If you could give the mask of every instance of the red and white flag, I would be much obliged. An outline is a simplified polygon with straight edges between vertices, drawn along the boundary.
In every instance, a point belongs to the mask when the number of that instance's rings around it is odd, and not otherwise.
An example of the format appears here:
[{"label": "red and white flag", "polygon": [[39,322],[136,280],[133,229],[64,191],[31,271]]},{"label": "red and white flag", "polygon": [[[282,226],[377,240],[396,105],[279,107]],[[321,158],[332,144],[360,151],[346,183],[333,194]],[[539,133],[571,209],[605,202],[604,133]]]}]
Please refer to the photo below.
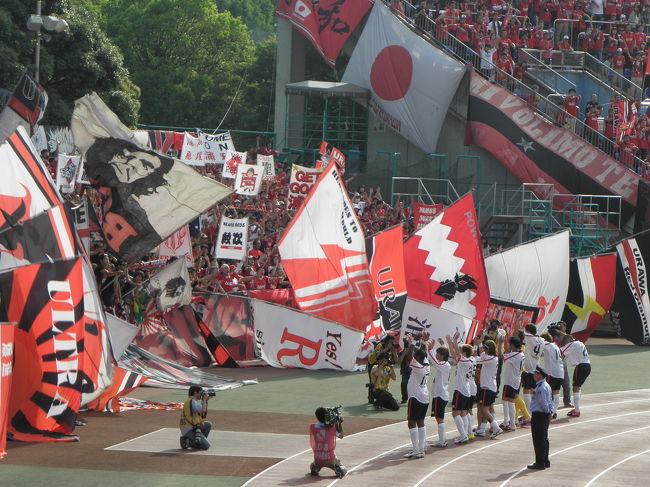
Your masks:
[{"label": "red and white flag", "polygon": [[292,168],[288,194],[289,202],[288,209],[293,210],[297,210],[300,206],[324,169],[324,167],[308,168],[293,163]]},{"label": "red and white flag", "polygon": [[336,161],[337,166],[342,175],[345,171],[346,159],[344,154],[338,149],[331,144],[323,140],[320,147],[320,153],[321,157],[322,165],[326,167],[332,160]]},{"label": "red and white flag", "polygon": [[194,267],[193,255],[191,243],[191,238],[189,229],[189,225],[186,224],[161,243],[158,249],[158,253],[159,257],[177,257],[185,259],[187,266],[190,267]]},{"label": "red and white flag", "polygon": [[[431,44],[390,12],[384,2],[376,2],[348,64],[342,81],[370,90],[368,106],[375,116],[402,136],[427,153],[435,152],[439,134],[450,103],[467,68],[440,49],[432,48]],[[435,89],[430,85],[435,78]]]},{"label": "red and white flag", "polygon": [[322,0],[318,2],[311,0],[278,0],[276,12],[277,16],[292,23],[296,29],[306,37],[330,66],[334,67],[338,55],[343,46],[358,24],[372,6],[372,0]]},{"label": "red and white flag", "polygon": [[257,196],[261,188],[262,180],[265,166],[245,164],[239,164],[237,167],[237,172],[234,189],[236,194],[244,195]]},{"label": "red and white flag", "polygon": [[13,365],[14,335],[14,331],[15,323],[0,323],[0,405],[0,460],[6,456],[6,448],[9,393],[11,389],[12,369]]},{"label": "red and white flag", "polygon": [[444,204],[438,204],[430,205],[418,203],[413,203],[413,218],[415,226],[415,231],[419,230],[434,219],[444,208]]},{"label": "red and white flag", "polygon": [[237,174],[237,169],[238,165],[242,164],[246,164],[247,154],[246,152],[227,151],[222,173],[223,178],[235,179]]},{"label": "red and white flag", "polygon": [[322,174],[289,225],[278,245],[283,265],[295,291],[296,299],[301,309],[365,333],[366,326],[375,319],[377,307],[367,261],[363,232],[334,161]]},{"label": "red and white flag", "polygon": [[431,222],[415,233],[404,245],[404,257],[408,296],[473,320],[482,321],[488,305],[490,295],[483,257],[478,224],[471,192],[443,211]]},{"label": "red and white flag", "polygon": [[77,174],[80,168],[81,156],[74,156],[63,154],[58,155],[57,167],[56,184],[61,193],[72,193],[77,179]]}]

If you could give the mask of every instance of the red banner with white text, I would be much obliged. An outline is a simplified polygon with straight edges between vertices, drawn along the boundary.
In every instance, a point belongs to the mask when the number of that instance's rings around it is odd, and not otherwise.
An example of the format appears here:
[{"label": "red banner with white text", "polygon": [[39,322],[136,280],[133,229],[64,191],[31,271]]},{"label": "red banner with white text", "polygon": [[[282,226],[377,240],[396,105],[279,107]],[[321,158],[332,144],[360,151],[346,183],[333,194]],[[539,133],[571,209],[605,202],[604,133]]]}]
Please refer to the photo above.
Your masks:
[{"label": "red banner with white text", "polygon": [[438,204],[430,205],[418,203],[413,203],[414,223],[416,231],[419,230],[434,219],[434,217],[438,214],[443,210],[444,206],[443,204]]}]

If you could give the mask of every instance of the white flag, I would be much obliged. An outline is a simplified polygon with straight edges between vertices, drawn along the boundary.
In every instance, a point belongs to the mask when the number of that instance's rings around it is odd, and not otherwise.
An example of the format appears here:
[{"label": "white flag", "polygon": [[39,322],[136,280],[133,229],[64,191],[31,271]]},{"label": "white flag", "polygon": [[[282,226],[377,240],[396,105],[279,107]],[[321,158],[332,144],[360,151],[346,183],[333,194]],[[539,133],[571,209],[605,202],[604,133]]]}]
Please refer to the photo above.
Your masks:
[{"label": "white flag", "polygon": [[237,174],[237,166],[240,164],[246,164],[247,156],[247,152],[243,152],[227,151],[225,161],[223,168],[222,177],[231,179],[235,179]]},{"label": "white flag", "polygon": [[189,275],[186,263],[184,259],[179,258],[156,273],[150,280],[149,288],[159,293],[156,299],[160,311],[164,312],[173,306],[191,304],[192,289]]},{"label": "white flag", "polygon": [[203,158],[204,154],[203,143],[203,138],[200,136],[195,136],[185,131],[182,152],[181,150],[180,160],[185,163],[192,166],[204,166],[205,162]]},{"label": "white flag", "polygon": [[242,195],[249,195],[254,196],[258,195],[261,187],[263,172],[264,167],[257,165],[239,164],[237,167],[237,174],[235,182],[235,193]]},{"label": "white flag", "polygon": [[64,154],[59,154],[57,164],[57,171],[56,184],[61,193],[72,193],[74,190],[75,183],[77,179],[77,174],[80,166],[81,156],[72,156]]},{"label": "white flag", "polygon": [[310,314],[255,299],[253,299],[255,338],[263,360],[273,367],[295,367],[309,369],[353,370],[364,335],[364,333],[351,330],[334,322],[322,319]]},{"label": "white flag", "polygon": [[225,162],[228,152],[235,152],[236,150],[229,131],[228,132],[212,135],[203,133],[204,140],[203,144],[204,150],[204,161],[207,163],[213,163],[222,164]]},{"label": "white flag", "polygon": [[217,259],[222,259],[243,260],[247,254],[248,218],[236,219],[231,219],[224,216],[222,218],[215,251],[215,255]]},{"label": "white flag", "polygon": [[264,170],[263,175],[263,180],[275,180],[275,166],[274,157],[271,155],[263,155],[257,154],[257,164],[263,166]]},{"label": "white flag", "polygon": [[292,166],[291,176],[288,195],[289,201],[288,209],[293,210],[297,210],[305,199],[309,192],[316,182],[318,178],[325,168],[326,167],[314,168],[309,168],[294,164]]}]

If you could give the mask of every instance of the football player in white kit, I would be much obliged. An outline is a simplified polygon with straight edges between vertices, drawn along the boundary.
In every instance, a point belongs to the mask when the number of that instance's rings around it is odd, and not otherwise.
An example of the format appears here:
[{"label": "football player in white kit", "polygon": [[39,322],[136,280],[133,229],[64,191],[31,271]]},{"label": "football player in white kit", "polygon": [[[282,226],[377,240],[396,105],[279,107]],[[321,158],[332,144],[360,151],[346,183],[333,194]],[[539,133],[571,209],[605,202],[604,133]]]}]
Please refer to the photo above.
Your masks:
[{"label": "football player in white kit", "polygon": [[[449,349],[444,346],[438,347],[433,354],[432,349],[436,342],[432,341],[428,345],[429,350],[428,357],[430,365],[435,371],[432,388],[431,416],[434,417],[437,423],[438,435],[438,442],[431,444],[435,447],[446,447],[447,445],[444,418],[445,409],[449,399],[448,388],[451,366],[449,362]],[[445,343],[440,339],[441,346]]]},{"label": "football player in white kit", "polygon": [[[501,428],[506,431],[511,431],[516,429],[515,401],[518,395],[521,384],[521,380],[524,355],[521,351],[521,342],[518,337],[513,336],[508,339],[509,351],[502,355],[503,363],[503,380],[502,403],[504,414],[504,420]],[[505,341],[505,337],[499,339]]]},{"label": "football player in white kit", "polygon": [[534,372],[538,364],[542,350],[546,341],[537,335],[537,327],[533,324],[529,324],[524,327],[524,357],[522,378],[523,394],[523,399],[528,410],[530,410],[530,406],[533,390],[535,387]]},{"label": "football player in white kit", "polygon": [[580,412],[581,388],[591,371],[591,366],[588,353],[585,345],[581,342],[573,339],[572,335],[565,335],[562,341],[561,353],[567,360],[569,364],[575,366],[573,377],[574,409],[567,413],[568,416],[579,417],[581,413]]},{"label": "football player in white kit", "polygon": [[551,387],[554,406],[557,412],[560,402],[560,392],[564,379],[564,367],[560,350],[549,333],[544,333],[540,336],[546,341],[541,356],[543,370],[548,374],[547,381]]},{"label": "football player in white kit", "polygon": [[411,372],[407,386],[408,397],[409,395],[407,410],[407,422],[413,447],[412,451],[403,456],[406,458],[423,458],[425,453],[426,443],[426,432],[425,419],[428,407],[429,399],[429,393],[427,385],[430,368],[427,358],[427,354],[422,348],[415,348],[413,354],[413,358],[410,364]]},{"label": "football player in white kit", "polygon": [[471,432],[472,424],[468,412],[471,408],[472,395],[470,384],[475,384],[474,379],[474,375],[475,361],[473,357],[473,347],[468,344],[464,344],[459,350],[458,345],[448,334],[446,339],[454,361],[456,366],[456,373],[454,389],[452,400],[452,416],[456,425],[459,437],[453,442],[457,444],[463,444],[468,442],[468,437]]}]

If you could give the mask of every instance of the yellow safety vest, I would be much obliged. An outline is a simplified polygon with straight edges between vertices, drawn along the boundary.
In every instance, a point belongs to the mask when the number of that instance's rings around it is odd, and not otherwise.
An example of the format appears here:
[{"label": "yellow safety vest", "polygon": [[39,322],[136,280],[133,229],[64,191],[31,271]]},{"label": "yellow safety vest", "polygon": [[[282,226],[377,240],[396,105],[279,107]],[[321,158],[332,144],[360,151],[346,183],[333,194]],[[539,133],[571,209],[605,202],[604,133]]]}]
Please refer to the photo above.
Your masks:
[{"label": "yellow safety vest", "polygon": [[189,396],[185,401],[181,412],[181,416],[179,424],[179,428],[182,429],[198,425],[202,422],[202,418],[200,412],[195,412],[192,415],[192,408],[191,403],[194,398]]}]

